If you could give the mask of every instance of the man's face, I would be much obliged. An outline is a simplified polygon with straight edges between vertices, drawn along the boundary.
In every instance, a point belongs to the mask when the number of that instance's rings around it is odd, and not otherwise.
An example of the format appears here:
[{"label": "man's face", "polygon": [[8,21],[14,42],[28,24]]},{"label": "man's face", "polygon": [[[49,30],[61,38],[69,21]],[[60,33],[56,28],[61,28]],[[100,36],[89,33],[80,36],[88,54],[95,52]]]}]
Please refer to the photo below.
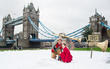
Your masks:
[{"label": "man's face", "polygon": [[62,42],[61,38],[59,41],[58,39],[58,43],[61,44]]}]

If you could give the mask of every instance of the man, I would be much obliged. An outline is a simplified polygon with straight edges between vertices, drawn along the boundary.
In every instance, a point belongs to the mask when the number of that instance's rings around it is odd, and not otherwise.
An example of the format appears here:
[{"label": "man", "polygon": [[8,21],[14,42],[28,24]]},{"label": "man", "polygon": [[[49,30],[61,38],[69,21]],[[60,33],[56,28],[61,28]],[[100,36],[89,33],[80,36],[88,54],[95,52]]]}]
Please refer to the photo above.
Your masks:
[{"label": "man", "polygon": [[56,59],[57,54],[58,56],[58,58],[62,50],[62,39],[60,38],[58,38],[54,43],[51,50],[52,54],[51,57],[55,59]]}]

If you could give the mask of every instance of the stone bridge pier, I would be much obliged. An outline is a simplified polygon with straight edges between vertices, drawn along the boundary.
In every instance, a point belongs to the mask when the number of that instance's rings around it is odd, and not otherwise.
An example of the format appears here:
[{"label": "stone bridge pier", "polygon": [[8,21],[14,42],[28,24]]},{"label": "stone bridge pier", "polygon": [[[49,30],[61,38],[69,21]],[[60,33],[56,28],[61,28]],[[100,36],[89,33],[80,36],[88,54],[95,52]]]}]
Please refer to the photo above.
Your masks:
[{"label": "stone bridge pier", "polygon": [[92,29],[93,33],[94,35],[94,33],[99,35],[100,37],[100,41],[103,41],[107,39],[110,39],[109,35],[107,31],[108,31],[106,27],[102,26],[100,23],[102,22],[106,25],[108,25],[107,21],[106,21],[104,16],[100,15],[97,11],[98,10],[95,10],[95,14],[89,18],[89,22],[91,26],[89,27]]},{"label": "stone bridge pier", "polygon": [[[31,2],[27,7],[24,7],[23,11],[23,15],[21,19],[22,20],[18,19],[22,22],[20,23],[18,23],[19,22],[15,19],[17,21],[14,21],[14,18],[13,20],[9,14],[8,16],[3,18],[3,29],[2,38],[5,40],[2,42],[5,42],[1,44],[7,44],[6,41],[9,40],[15,40],[15,43],[11,45],[17,46],[15,45],[17,44],[16,40],[16,36],[20,36],[19,37],[18,43],[19,41],[18,45],[20,46],[27,47],[31,47],[33,45],[31,42],[30,44],[30,39],[38,39],[38,32],[33,28],[28,19],[29,16],[35,24],[39,27],[39,8],[36,10],[33,5]],[[20,25],[19,24],[23,24],[23,32],[17,33],[19,34],[14,35],[14,28],[16,25]],[[10,23],[8,22],[13,21]],[[16,24],[17,22],[18,24]],[[7,45],[3,45],[5,46]],[[35,42],[34,44],[35,45]]]},{"label": "stone bridge pier", "polygon": [[29,22],[28,17],[29,16],[35,24],[39,27],[39,21],[38,23],[39,19],[39,10],[38,8],[37,12],[33,5],[34,4],[30,3],[31,4],[26,7],[24,7],[23,12],[23,33],[22,46],[24,47],[28,47],[32,45],[29,41],[31,39],[38,39],[38,33],[32,26]]}]

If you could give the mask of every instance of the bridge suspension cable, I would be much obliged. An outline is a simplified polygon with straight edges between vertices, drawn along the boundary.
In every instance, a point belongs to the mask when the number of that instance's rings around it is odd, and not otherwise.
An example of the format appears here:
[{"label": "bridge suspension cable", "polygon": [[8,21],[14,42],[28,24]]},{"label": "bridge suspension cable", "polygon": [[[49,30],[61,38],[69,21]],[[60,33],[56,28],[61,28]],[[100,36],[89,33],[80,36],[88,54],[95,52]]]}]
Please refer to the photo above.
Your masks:
[{"label": "bridge suspension cable", "polygon": [[110,29],[110,26],[107,25],[102,22],[100,24],[108,29]]},{"label": "bridge suspension cable", "polygon": [[3,31],[3,27],[0,31],[0,35]]},{"label": "bridge suspension cable", "polygon": [[73,37],[79,35],[77,34],[82,34],[80,33],[84,31],[85,30],[82,30],[68,37]]},{"label": "bridge suspension cable", "polygon": [[[49,35],[56,37],[53,35],[49,34],[49,33],[44,31],[38,27],[37,27],[35,23],[33,21],[33,25],[36,26],[37,29],[42,31],[42,32],[47,34],[48,35]],[[32,20],[31,19],[31,21],[32,21]]]},{"label": "bridge suspension cable", "polygon": [[[70,37],[74,36],[80,33],[83,32],[84,29],[90,26],[90,24],[88,24],[88,25],[82,28],[81,28],[71,33],[67,34],[66,36],[70,36]],[[76,32],[78,32],[77,34]],[[75,34],[76,33],[76,34]]]},{"label": "bridge suspension cable", "polygon": [[[46,32],[47,34],[55,37],[59,37],[55,35],[55,33],[50,30],[50,33],[48,28],[47,30],[47,27],[43,25],[43,24],[40,20],[39,22],[41,26]],[[52,34],[51,35],[51,33],[52,33]]]},{"label": "bridge suspension cable", "polygon": [[82,34],[78,35],[75,35],[74,38],[79,37],[83,36],[82,35]]},{"label": "bridge suspension cable", "polygon": [[53,31],[48,28],[39,20],[40,26],[41,24],[43,28],[48,32],[49,31],[53,34],[55,34]]},{"label": "bridge suspension cable", "polygon": [[[50,38],[56,38],[54,37],[50,37],[45,35],[38,31],[40,30],[41,30],[41,29],[37,27],[33,21],[32,21],[30,17],[28,17],[29,23],[33,26],[35,30],[45,37]],[[43,32],[43,31],[42,30],[42,32]],[[45,33],[45,32],[44,31],[44,33]]]},{"label": "bridge suspension cable", "polygon": [[82,30],[80,30],[73,34],[68,37],[73,37],[79,35],[80,34],[81,36],[83,31],[85,31],[83,30],[89,26],[85,26]]}]

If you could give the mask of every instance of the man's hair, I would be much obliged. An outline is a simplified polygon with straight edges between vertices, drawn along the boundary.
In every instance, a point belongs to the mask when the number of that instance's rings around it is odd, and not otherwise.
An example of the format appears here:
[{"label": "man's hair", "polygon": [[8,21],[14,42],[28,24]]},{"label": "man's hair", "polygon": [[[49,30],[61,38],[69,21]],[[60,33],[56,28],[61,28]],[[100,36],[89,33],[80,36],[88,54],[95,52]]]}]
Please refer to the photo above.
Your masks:
[{"label": "man's hair", "polygon": [[66,46],[66,44],[64,42],[63,44]]}]

